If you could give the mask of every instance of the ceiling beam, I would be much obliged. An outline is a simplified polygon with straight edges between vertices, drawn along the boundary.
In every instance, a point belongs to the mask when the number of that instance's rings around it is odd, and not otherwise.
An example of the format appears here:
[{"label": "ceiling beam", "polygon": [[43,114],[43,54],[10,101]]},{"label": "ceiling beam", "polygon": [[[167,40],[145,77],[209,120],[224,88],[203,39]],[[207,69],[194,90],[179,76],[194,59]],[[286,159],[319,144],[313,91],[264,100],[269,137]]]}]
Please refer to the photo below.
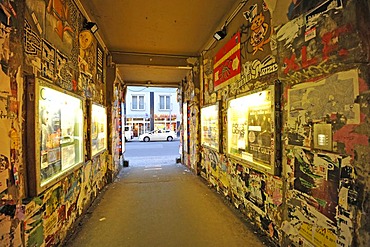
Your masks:
[{"label": "ceiling beam", "polygon": [[128,86],[140,86],[145,87],[143,86],[152,87],[161,87],[178,88],[182,85],[181,84],[180,82],[169,82],[171,83],[165,82],[149,82],[151,83],[146,82],[130,81],[124,81],[124,83]]},{"label": "ceiling beam", "polygon": [[190,56],[174,55],[155,54],[145,53],[135,53],[116,51],[111,51],[110,53],[112,57],[112,62],[118,65],[121,64],[139,65],[158,66],[186,66],[189,64],[187,60]]}]

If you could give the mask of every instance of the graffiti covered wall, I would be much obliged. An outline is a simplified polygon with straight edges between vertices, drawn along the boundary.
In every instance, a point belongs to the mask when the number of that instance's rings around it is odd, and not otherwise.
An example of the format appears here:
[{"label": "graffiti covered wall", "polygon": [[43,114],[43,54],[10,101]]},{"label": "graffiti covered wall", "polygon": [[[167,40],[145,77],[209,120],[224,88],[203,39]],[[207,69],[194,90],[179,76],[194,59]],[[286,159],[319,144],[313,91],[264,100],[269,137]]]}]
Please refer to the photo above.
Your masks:
[{"label": "graffiti covered wall", "polygon": [[362,177],[362,166],[359,170],[358,163],[368,162],[368,155],[361,156],[360,161],[358,154],[369,149],[367,125],[365,121],[367,113],[358,101],[368,89],[369,82],[367,80],[368,69],[360,64],[366,61],[366,46],[357,45],[365,42],[357,34],[361,28],[357,23],[355,14],[363,3],[348,1],[321,1],[321,5],[314,6],[304,14],[276,28],[279,59],[279,77],[284,83],[285,88],[284,101],[284,125],[286,161],[285,175],[288,180],[287,202],[288,210],[287,218],[282,225],[282,229],[295,244],[310,244],[316,246],[363,246],[367,245],[355,231],[362,232],[364,226],[358,225],[355,215],[361,218],[362,212],[360,195],[364,190],[364,186],[358,177]]},{"label": "graffiti covered wall", "polygon": [[[364,28],[368,18],[368,1],[319,0],[315,1],[295,0],[278,1],[272,0],[247,2],[228,26],[228,36],[205,53],[202,63],[203,85],[201,108],[219,101],[221,105],[220,115],[222,147],[217,151],[203,146],[201,154],[202,175],[216,190],[225,191],[224,195],[275,242],[282,246],[366,246],[369,236],[366,232],[368,219],[366,215],[368,211],[365,201],[368,196],[368,169],[365,164],[369,162],[368,92],[369,88],[369,53],[368,30]],[[274,123],[274,130],[282,133],[280,146],[270,146],[279,155],[274,157],[275,166],[282,169],[274,175],[256,168],[253,164],[253,153],[246,152],[245,143],[240,140],[230,141],[232,130],[228,131],[228,108],[232,99],[262,91],[278,82],[282,83],[282,94],[277,96],[275,113],[280,114]],[[238,67],[237,60],[241,69],[239,78],[228,82],[225,86],[215,86],[215,68],[223,64],[224,75],[234,75],[228,72]],[[237,129],[248,142],[255,138],[251,133],[264,129],[257,124],[245,127],[250,122],[247,115],[239,117],[242,128]],[[228,55],[220,58],[220,52],[235,37],[240,38],[240,57]],[[233,142],[241,151],[238,159],[228,152]],[[222,175],[227,179],[221,182]]]},{"label": "graffiti covered wall", "polygon": [[[67,173],[51,186],[34,197],[29,196],[27,187],[30,180],[35,179],[29,174],[26,160],[34,158],[27,150],[25,139],[28,129],[25,110],[25,97],[33,97],[32,93],[26,91],[24,76],[31,76],[42,79],[54,88],[83,99],[83,104],[88,105],[87,99],[101,105],[106,105],[105,84],[105,51],[92,34],[83,28],[85,18],[72,0],[37,0],[7,1],[0,1],[1,47],[0,45],[1,63],[0,77],[1,81],[0,100],[1,104],[0,115],[1,140],[0,151],[1,160],[0,173],[0,246],[53,246],[61,244],[73,227],[79,216],[83,214],[97,196],[99,192],[107,183],[108,166],[111,170],[119,170],[119,164],[111,164],[107,150],[91,157],[90,148],[90,132],[88,107],[84,107],[83,120],[83,162],[76,168]],[[117,88],[116,101],[123,88]],[[115,122],[109,127],[116,129]],[[37,137],[41,134],[36,130]]]}]

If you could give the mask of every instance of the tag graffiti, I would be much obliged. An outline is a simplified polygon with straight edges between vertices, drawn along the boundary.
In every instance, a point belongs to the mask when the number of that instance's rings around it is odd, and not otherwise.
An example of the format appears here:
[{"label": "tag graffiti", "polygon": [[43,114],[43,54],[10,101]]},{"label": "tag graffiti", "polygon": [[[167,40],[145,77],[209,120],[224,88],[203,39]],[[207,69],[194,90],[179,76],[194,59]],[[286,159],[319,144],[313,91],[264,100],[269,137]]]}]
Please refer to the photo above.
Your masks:
[{"label": "tag graffiti", "polygon": [[262,61],[261,61],[257,59],[253,61],[250,61],[246,62],[243,66],[244,74],[247,82],[262,76],[270,74],[277,71],[278,70],[278,66],[273,56],[269,55]]}]

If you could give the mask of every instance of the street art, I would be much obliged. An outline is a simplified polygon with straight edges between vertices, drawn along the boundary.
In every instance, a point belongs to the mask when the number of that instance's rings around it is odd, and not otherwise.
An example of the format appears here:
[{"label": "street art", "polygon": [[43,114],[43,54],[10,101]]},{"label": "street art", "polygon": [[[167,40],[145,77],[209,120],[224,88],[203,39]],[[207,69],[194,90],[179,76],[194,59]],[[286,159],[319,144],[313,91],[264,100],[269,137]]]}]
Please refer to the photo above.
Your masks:
[{"label": "street art", "polygon": [[271,51],[269,46],[271,39],[271,35],[273,30],[271,27],[271,19],[269,10],[266,4],[262,1],[258,1],[258,3],[254,4],[252,3],[247,11],[243,12],[244,17],[248,24],[241,27],[241,36],[242,40],[241,44],[243,52],[243,59],[250,61],[257,57],[262,60],[262,56],[267,56]]},{"label": "street art", "polygon": [[68,58],[59,52],[57,50],[56,54],[55,63],[55,70],[56,68],[55,77],[55,83],[61,87],[70,91],[74,90],[73,81],[73,72],[69,66],[68,59]]},{"label": "street art", "polygon": [[[350,32],[353,28],[349,25],[345,25],[334,30],[323,34],[321,39],[321,43],[323,44],[321,59],[320,57],[315,57],[307,58],[307,52],[308,46],[302,46],[301,51],[301,63],[297,62],[297,54],[295,53],[292,54],[291,57],[284,58],[284,73],[287,74],[291,71],[295,71],[309,67],[309,66],[317,64],[322,61],[326,61],[332,55],[344,56],[348,55],[348,51],[344,48],[341,48],[338,43],[338,37]],[[280,33],[278,33],[278,37],[281,37],[283,35]]]},{"label": "street art", "polygon": [[272,73],[277,72],[278,68],[275,57],[269,54],[266,58],[261,61],[257,59],[252,61],[248,61],[244,63],[243,68],[243,72],[245,80],[245,82],[247,82]]},{"label": "street art", "polygon": [[[281,80],[289,83],[292,85],[302,82],[309,81],[315,81],[327,75],[337,72],[341,64],[344,59],[354,59],[355,52],[351,46],[356,46],[357,42],[355,37],[353,37],[353,43],[346,43],[342,42],[344,36],[352,36],[354,27],[350,22],[346,23],[342,23],[343,21],[337,20],[327,16],[324,21],[322,17],[316,22],[314,27],[307,28],[307,24],[304,18],[298,18],[281,26],[276,30],[277,34],[278,48],[283,57],[279,62],[279,67],[282,71]],[[354,52],[348,53],[351,48]],[[296,49],[290,49],[293,45]]]},{"label": "street art", "polygon": [[240,33],[238,32],[219,50],[214,58],[213,73],[214,85],[214,89],[217,90],[230,84],[231,83],[236,81],[240,79],[241,66],[240,63],[241,56],[240,51]]},{"label": "street art", "polygon": [[258,51],[262,51],[265,49],[262,47],[270,42],[270,38],[268,34],[269,28],[269,24],[265,22],[265,17],[262,11],[258,15],[257,8],[257,4],[251,6],[249,11],[244,12],[243,14],[246,19],[250,24],[250,28],[251,32],[249,42],[252,48],[252,54],[255,55]]},{"label": "street art", "polygon": [[99,46],[101,45],[97,45],[97,59],[96,57],[97,65],[96,63],[97,71],[97,83],[103,83],[104,77],[103,70],[104,64],[103,66],[104,60],[104,55],[102,47]]},{"label": "street art", "polygon": [[73,30],[68,21],[69,21],[68,17],[69,13],[69,5],[68,7],[66,3],[68,1],[62,0],[49,0],[49,2],[47,6],[47,13],[51,14],[56,20],[56,26],[55,24],[54,30],[62,41],[64,37],[64,33],[67,32],[73,33]]},{"label": "street art", "polygon": [[41,54],[41,40],[38,36],[37,33],[32,30],[30,25],[28,21],[26,19],[25,22],[25,53],[32,56],[36,56],[40,54]]},{"label": "street art", "polygon": [[86,74],[88,74],[92,76],[94,76],[96,67],[96,43],[95,45],[93,34],[88,30],[84,30],[80,32],[79,37],[79,44],[80,48],[79,57],[79,69]]},{"label": "street art", "polygon": [[42,68],[41,76],[51,81],[54,81],[55,75],[55,61],[56,51],[54,47],[49,43],[45,40],[43,40],[42,47],[42,65],[41,70]]},{"label": "street art", "polygon": [[0,19],[1,23],[9,27],[9,26],[13,26],[17,16],[17,13],[15,9],[14,5],[15,4],[10,1],[2,0],[0,2],[0,10],[1,8],[0,15]]}]

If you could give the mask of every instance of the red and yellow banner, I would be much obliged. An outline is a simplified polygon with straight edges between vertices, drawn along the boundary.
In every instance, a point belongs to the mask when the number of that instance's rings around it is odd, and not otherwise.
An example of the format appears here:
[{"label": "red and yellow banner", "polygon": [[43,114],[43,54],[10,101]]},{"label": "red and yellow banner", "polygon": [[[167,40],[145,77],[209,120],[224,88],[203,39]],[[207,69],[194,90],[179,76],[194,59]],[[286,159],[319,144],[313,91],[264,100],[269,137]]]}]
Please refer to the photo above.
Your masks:
[{"label": "red and yellow banner", "polygon": [[214,65],[213,69],[214,81],[214,89],[216,90],[240,79],[241,66],[240,57],[240,33],[238,32],[220,49],[214,58]]}]

